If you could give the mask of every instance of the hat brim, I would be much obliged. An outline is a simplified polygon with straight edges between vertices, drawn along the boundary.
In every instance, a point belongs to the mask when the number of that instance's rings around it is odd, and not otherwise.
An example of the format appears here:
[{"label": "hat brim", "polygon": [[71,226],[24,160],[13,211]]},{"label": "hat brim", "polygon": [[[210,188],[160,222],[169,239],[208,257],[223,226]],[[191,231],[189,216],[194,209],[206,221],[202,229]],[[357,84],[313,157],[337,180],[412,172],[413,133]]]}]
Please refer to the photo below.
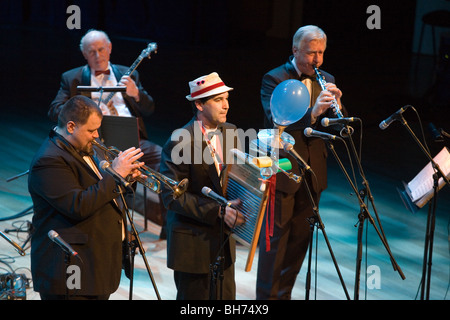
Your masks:
[{"label": "hat brim", "polygon": [[221,87],[211,90],[200,95],[194,97],[194,98],[189,95],[186,96],[186,99],[190,101],[193,101],[207,97],[219,94],[233,90],[233,88],[226,86],[221,86]]}]

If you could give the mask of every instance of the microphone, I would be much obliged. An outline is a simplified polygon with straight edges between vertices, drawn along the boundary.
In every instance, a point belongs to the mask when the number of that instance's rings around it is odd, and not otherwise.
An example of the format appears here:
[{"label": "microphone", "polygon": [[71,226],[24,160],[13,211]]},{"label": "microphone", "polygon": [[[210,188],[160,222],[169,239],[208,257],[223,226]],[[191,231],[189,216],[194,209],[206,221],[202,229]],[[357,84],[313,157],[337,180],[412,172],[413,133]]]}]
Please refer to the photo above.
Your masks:
[{"label": "microphone", "polygon": [[379,125],[380,129],[385,130],[393,121],[398,120],[399,116],[410,106],[408,105],[401,108],[393,114],[387,118],[388,119],[382,121]]},{"label": "microphone", "polygon": [[125,187],[128,187],[130,183],[127,181],[119,174],[113,169],[108,161],[104,160],[103,159],[100,163],[100,167],[107,172],[113,176],[117,183],[121,184]]},{"label": "microphone", "polygon": [[237,208],[226,199],[223,197],[214,192],[211,188],[204,186],[202,189],[202,191],[203,195],[204,195],[212,199],[213,199],[222,205],[230,207],[237,210]]},{"label": "microphone", "polygon": [[328,118],[326,117],[321,120],[321,122],[322,126],[327,127],[331,125],[338,124],[345,124],[343,125],[350,123],[350,122],[359,121],[360,119],[356,117],[344,118]]},{"label": "microphone", "polygon": [[3,233],[0,230],[0,236],[1,236],[12,245],[21,256],[25,256],[25,251],[16,243],[8,237]]},{"label": "microphone", "polygon": [[62,239],[56,231],[52,230],[51,229],[48,233],[48,237],[55,243],[59,245],[63,250],[63,251],[72,256],[77,256],[78,254],[73,248]]},{"label": "microphone", "polygon": [[283,149],[294,157],[299,161],[300,161],[302,165],[307,171],[311,171],[311,167],[307,164],[295,150],[293,147],[293,144],[289,143],[285,143],[283,147],[285,148]]},{"label": "microphone", "polygon": [[338,139],[338,137],[334,135],[327,133],[314,130],[312,128],[308,127],[304,129],[304,135],[307,137],[317,137],[321,138],[325,140],[334,140]]}]

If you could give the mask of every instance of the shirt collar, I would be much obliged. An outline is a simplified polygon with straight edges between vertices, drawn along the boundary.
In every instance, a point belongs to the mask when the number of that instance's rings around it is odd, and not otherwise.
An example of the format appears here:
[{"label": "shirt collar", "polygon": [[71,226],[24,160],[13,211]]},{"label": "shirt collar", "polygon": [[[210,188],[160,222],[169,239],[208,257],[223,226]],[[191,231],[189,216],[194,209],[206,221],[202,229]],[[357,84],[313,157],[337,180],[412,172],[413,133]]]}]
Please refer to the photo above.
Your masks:
[{"label": "shirt collar", "polygon": [[298,68],[296,64],[296,60],[294,56],[291,61],[291,62],[299,76],[300,77],[301,77],[301,73],[302,74],[300,70]]}]

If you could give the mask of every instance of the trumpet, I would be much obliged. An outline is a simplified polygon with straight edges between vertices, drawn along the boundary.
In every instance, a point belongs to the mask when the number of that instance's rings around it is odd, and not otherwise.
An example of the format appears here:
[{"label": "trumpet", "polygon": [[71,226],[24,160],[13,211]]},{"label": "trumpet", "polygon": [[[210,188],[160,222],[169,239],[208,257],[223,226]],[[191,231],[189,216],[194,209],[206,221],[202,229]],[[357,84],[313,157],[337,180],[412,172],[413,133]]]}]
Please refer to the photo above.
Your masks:
[{"label": "trumpet", "polygon": [[[148,188],[152,191],[156,193],[161,193],[161,182],[170,189],[172,190],[172,194],[174,199],[176,199],[182,195],[186,190],[188,186],[188,179],[184,179],[178,182],[165,176],[151,168],[145,165],[144,165],[137,169],[145,176],[148,178],[144,178],[141,176],[137,177],[135,181],[142,184]],[[103,151],[105,155],[107,161],[111,161],[110,157],[114,158],[118,156],[121,151],[114,147],[107,147],[100,143],[94,139],[92,142],[93,145]]]},{"label": "trumpet", "polygon": [[[318,69],[316,65],[313,65],[314,70],[316,74],[316,78],[321,87],[322,91],[327,90],[325,86],[326,82],[324,78]],[[335,98],[334,98],[331,106],[333,109],[338,118],[342,118],[344,117],[337,102]]]}]

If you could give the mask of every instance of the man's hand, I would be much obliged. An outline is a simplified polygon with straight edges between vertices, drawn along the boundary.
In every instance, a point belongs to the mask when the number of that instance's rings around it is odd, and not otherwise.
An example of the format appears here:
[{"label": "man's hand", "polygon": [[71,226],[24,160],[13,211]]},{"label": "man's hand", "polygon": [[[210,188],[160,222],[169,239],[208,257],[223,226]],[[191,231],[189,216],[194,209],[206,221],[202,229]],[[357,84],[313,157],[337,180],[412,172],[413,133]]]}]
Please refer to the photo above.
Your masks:
[{"label": "man's hand", "polygon": [[143,153],[140,148],[133,147],[119,153],[118,157],[115,158],[112,163],[112,168],[119,174],[124,178],[131,174],[133,178],[135,178],[140,175],[140,171],[137,169],[143,166],[145,162],[138,162],[137,160],[143,156]]},{"label": "man's hand", "polygon": [[120,86],[126,86],[126,94],[131,97],[133,97],[138,103],[139,99],[139,90],[136,85],[135,81],[129,76],[123,76],[118,84]]},{"label": "man's hand", "polygon": [[336,100],[342,110],[340,99],[342,96],[342,91],[336,87],[336,85],[332,83],[325,83],[326,90],[322,90],[318,97],[312,110],[311,114],[314,119],[318,117],[325,112],[330,108],[334,99]]},{"label": "man's hand", "polygon": [[[224,220],[227,225],[231,228],[233,228],[237,226],[242,225],[245,221],[243,214],[237,210],[234,209],[228,206],[225,209]],[[235,206],[239,205],[240,201],[241,200],[237,199],[229,202]]]}]

